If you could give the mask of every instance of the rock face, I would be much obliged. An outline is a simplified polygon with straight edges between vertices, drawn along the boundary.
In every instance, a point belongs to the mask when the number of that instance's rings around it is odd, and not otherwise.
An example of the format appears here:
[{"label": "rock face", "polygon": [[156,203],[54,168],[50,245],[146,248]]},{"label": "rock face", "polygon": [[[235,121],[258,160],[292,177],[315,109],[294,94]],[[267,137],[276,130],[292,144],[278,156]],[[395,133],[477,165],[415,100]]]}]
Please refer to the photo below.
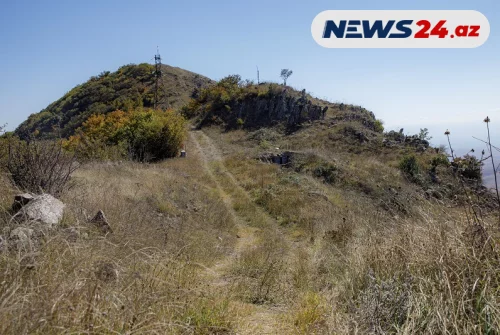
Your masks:
[{"label": "rock face", "polygon": [[[227,113],[227,111],[217,112],[217,116],[220,118],[231,128],[238,127],[237,120],[240,119],[244,120],[244,127],[249,128],[258,128],[279,123],[284,123],[289,126],[295,126],[307,121],[313,121],[323,119],[329,107],[317,105],[307,98],[305,90],[302,91],[300,97],[294,97],[284,88],[281,92],[263,97],[249,95],[241,101],[237,100],[231,102],[226,106],[234,113]],[[205,118],[204,124],[211,122],[212,113]]]},{"label": "rock face", "polygon": [[[61,221],[65,205],[59,200],[48,194],[41,194],[43,195],[32,196],[28,203],[21,208],[15,215],[15,217],[27,220],[40,222],[49,227],[56,225]],[[17,202],[18,206],[21,202]],[[27,199],[30,197],[23,197]]]}]

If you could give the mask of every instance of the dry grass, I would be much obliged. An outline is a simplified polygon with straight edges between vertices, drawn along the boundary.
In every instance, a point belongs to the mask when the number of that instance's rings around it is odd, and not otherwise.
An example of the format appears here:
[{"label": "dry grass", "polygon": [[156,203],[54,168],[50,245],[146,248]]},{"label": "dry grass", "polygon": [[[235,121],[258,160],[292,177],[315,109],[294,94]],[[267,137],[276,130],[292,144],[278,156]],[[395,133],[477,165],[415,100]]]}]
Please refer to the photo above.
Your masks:
[{"label": "dry grass", "polygon": [[[500,329],[500,275],[499,232],[493,215],[484,212],[484,228],[470,227],[461,209],[451,202],[426,200],[389,162],[349,154],[328,156],[326,149],[306,149],[320,162],[327,161],[350,173],[340,182],[331,183],[307,170],[301,172],[260,162],[252,158],[264,149],[249,146],[243,131],[220,135],[213,129],[208,131],[209,138],[198,136],[199,145],[211,159],[203,165],[197,150],[188,150],[188,159],[178,159],[155,165],[125,163],[88,165],[75,174],[76,186],[62,197],[69,206],[63,225],[79,228],[80,236],[76,242],[69,242],[63,230],[44,235],[41,249],[35,254],[2,253],[0,260],[0,334],[36,333],[71,333],[286,334],[380,334],[391,333],[414,334],[497,334]],[[104,209],[115,233],[104,237],[86,227],[85,221],[99,209]],[[6,183],[1,183],[2,226],[8,230],[8,210],[13,192]],[[221,149],[219,154],[213,150],[211,142]]]},{"label": "dry grass", "polygon": [[[243,133],[228,133],[214,138],[228,154],[224,164],[256,203],[281,225],[287,240],[296,241],[292,250],[286,250],[287,270],[281,270],[281,285],[286,288],[286,308],[290,317],[283,318],[282,327],[290,332],[309,333],[413,333],[495,334],[500,330],[499,269],[499,236],[494,214],[485,215],[484,222],[485,231],[470,227],[461,209],[452,203],[425,199],[414,186],[408,183],[391,162],[382,163],[378,159],[346,155],[347,159],[337,155],[336,160],[351,175],[351,182],[328,184],[313,176],[261,163],[253,159],[263,149],[241,149],[241,145],[247,145]],[[256,273],[253,268],[266,269],[260,262],[271,257],[264,252],[266,245],[272,246],[273,241],[263,241],[262,252],[254,251],[244,264],[248,277]],[[319,157],[325,157],[324,150],[312,151]],[[358,179],[357,187],[351,187],[354,179]],[[327,306],[317,313],[316,306]]]},{"label": "dry grass", "polygon": [[[195,158],[184,160],[175,160],[156,165],[148,165],[129,163],[88,165],[73,175],[76,186],[64,194],[62,200],[68,205],[62,227],[73,227],[80,233],[76,243],[67,238],[67,230],[61,228],[42,237],[41,249],[34,254],[4,252],[0,254],[0,334],[45,333],[181,333],[210,334],[231,332],[233,318],[226,298],[216,295],[209,289],[202,275],[205,269],[231,252],[235,241],[234,223],[218,194]],[[114,232],[104,238],[85,223],[99,209],[105,212]],[[11,229],[7,210],[11,203],[13,191],[5,181],[2,185],[2,227],[5,234]]]}]

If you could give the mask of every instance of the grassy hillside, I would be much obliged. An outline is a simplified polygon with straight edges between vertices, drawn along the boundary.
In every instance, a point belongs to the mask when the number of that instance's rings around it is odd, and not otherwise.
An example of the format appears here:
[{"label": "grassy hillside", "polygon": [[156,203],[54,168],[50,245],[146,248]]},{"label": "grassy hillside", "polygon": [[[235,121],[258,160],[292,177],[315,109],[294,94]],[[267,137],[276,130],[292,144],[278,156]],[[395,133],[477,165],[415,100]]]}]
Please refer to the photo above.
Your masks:
[{"label": "grassy hillside", "polygon": [[[67,207],[60,227],[37,234],[27,242],[10,237],[18,223],[13,222],[10,207],[17,187],[4,178],[0,183],[0,257],[0,334],[40,333],[231,334],[492,334],[500,333],[500,256],[499,209],[495,199],[481,184],[481,162],[469,156],[450,158],[444,149],[430,147],[425,134],[407,135],[397,131],[384,131],[382,122],[363,107],[322,101],[307,94],[278,84],[241,82],[237,76],[230,76],[200,91],[181,109],[193,125],[185,142],[187,156],[146,165],[133,162],[90,162],[78,169],[60,195]],[[110,135],[114,126],[124,122],[107,122],[105,117],[90,118],[87,131]],[[88,222],[99,208],[105,212],[113,231],[105,236]],[[136,127],[124,126],[133,138],[138,134]],[[42,164],[43,170],[50,174],[56,164]],[[121,120],[125,112],[107,114],[112,119]],[[29,221],[20,224],[37,229]]]},{"label": "grassy hillside", "polygon": [[[27,137],[34,133],[38,133],[43,138],[53,138],[59,135],[66,138],[73,134],[92,114],[105,114],[118,109],[128,111],[138,107],[153,107],[155,86],[154,66],[149,64],[140,64],[138,65],[127,65],[120,68],[115,72],[104,72],[97,76],[90,78],[87,82],[75,87],[58,100],[54,102],[38,113],[32,115],[16,129],[15,134],[23,138]],[[186,104],[197,91],[213,82],[209,79],[202,76],[179,68],[163,65],[159,93],[159,107],[163,109],[168,108],[178,108]]]}]

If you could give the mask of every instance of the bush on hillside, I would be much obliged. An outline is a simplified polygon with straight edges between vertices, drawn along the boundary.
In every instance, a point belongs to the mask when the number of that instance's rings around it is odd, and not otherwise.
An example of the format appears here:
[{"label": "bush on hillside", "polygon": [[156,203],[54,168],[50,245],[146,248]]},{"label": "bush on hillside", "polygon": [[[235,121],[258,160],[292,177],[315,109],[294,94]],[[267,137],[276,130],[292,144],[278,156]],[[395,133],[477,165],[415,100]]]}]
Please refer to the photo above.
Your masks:
[{"label": "bush on hillside", "polygon": [[154,161],[176,156],[186,136],[186,123],[184,118],[173,110],[161,111],[149,109],[140,109],[127,112],[118,110],[105,115],[101,114],[93,115],[86,121],[75,136],[71,136],[64,144],[66,148],[77,153],[82,159],[108,159],[129,157],[134,160],[143,161]]},{"label": "bush on hillside", "polygon": [[415,182],[419,180],[420,172],[420,167],[415,156],[413,155],[409,155],[411,156],[406,156],[401,160],[399,165],[400,169],[410,180]]},{"label": "bush on hillside", "polygon": [[473,156],[469,155],[465,155],[464,157],[459,157],[455,158],[451,164],[454,170],[460,174],[460,176],[467,180],[480,181],[482,180],[482,175],[481,168],[483,164],[480,160]]},{"label": "bush on hillside", "polygon": [[377,119],[374,123],[374,131],[379,133],[383,133],[384,131],[383,121],[379,119]]},{"label": "bush on hillside", "polygon": [[8,149],[7,170],[12,181],[17,187],[23,191],[35,193],[49,193],[56,196],[66,189],[72,173],[80,166],[75,160],[75,156],[64,150],[60,142],[52,141],[32,141],[26,142],[13,137],[5,141],[8,141]]},{"label": "bush on hillside", "polygon": [[440,153],[431,159],[431,167],[434,169],[439,166],[443,166],[447,167],[451,164],[450,163],[446,155]]},{"label": "bush on hillside", "polygon": [[314,176],[318,178],[323,178],[326,183],[333,184],[337,180],[339,176],[339,172],[337,167],[330,163],[326,162],[321,162],[318,166],[314,168],[313,173]]}]

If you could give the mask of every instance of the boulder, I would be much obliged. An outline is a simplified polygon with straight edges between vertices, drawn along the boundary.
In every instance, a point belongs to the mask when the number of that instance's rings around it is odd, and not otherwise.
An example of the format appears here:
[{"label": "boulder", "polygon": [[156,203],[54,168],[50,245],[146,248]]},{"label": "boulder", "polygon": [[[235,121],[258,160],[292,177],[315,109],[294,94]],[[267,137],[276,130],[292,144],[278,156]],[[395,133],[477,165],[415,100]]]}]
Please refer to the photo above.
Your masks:
[{"label": "boulder", "polygon": [[43,194],[32,197],[26,205],[22,206],[19,211],[15,214],[14,218],[21,218],[25,220],[40,222],[50,228],[51,227],[58,224],[62,220],[65,205],[59,200],[48,194]]}]

